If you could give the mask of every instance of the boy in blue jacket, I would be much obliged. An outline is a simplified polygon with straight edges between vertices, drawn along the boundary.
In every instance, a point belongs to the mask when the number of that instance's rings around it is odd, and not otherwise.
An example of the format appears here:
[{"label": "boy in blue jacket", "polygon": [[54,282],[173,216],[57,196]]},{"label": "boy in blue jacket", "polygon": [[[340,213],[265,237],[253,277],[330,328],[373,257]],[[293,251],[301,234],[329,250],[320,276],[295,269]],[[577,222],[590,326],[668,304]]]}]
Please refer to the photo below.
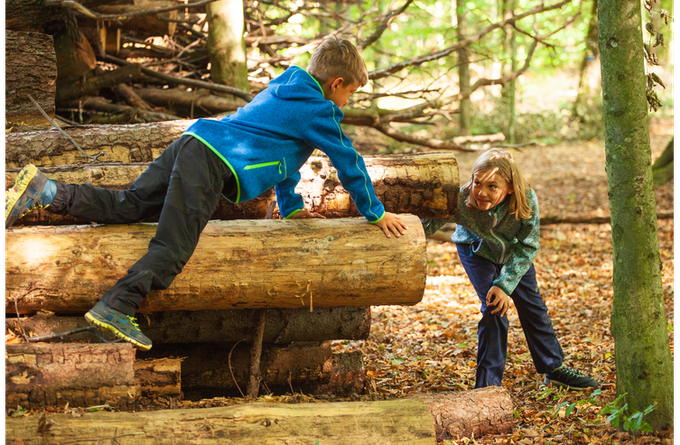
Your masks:
[{"label": "boy in blue jacket", "polygon": [[21,170],[14,187],[6,195],[6,227],[10,226],[20,217],[36,208],[45,208],[52,213],[66,214],[100,223],[129,223],[160,214],[156,235],[150,241],[148,251],[85,316],[90,323],[106,330],[144,350],[150,349],[153,343],[141,332],[134,316],[145,296],[153,290],[168,288],[190,258],[206,225],[222,195],[231,202],[238,203],[253,199],[274,185],[281,216],[285,218],[324,217],[304,208],[303,198],[293,190],[301,178],[299,170],[316,148],[323,151],[330,159],[342,184],[349,192],[361,214],[382,229],[388,238],[392,232],[398,238],[407,228],[398,215],[386,211],[376,196],[364,162],[340,127],[343,114],[339,107],[346,104],[351,94],[368,82],[367,70],[358,50],[348,41],[330,37],[320,45],[312,56],[307,70],[293,66],[275,79],[245,107],[220,120],[199,119],[176,141],[171,144],[125,192],[91,186],[56,183],[48,179],[31,164]]}]

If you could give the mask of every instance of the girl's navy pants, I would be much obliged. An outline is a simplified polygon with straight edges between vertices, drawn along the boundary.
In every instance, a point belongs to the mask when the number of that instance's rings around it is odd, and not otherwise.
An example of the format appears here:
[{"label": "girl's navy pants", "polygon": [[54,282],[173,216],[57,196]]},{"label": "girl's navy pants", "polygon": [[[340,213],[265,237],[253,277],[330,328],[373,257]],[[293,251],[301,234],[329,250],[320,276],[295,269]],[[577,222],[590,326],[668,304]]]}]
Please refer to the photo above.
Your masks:
[{"label": "girl's navy pants", "polygon": [[[458,253],[465,270],[481,301],[482,318],[478,325],[478,346],[476,380],[475,389],[490,386],[501,386],[507,355],[507,341],[509,324],[507,314],[501,318],[498,313],[492,314],[496,306],[487,307],[486,296],[493,285],[493,281],[499,276],[502,266],[473,253],[470,244],[457,244]],[[529,350],[538,373],[549,373],[561,365],[565,357],[555,333],[545,305],[539,292],[533,263],[510,297],[513,301],[528,344]]]},{"label": "girl's navy pants", "polygon": [[134,182],[128,190],[122,191],[105,189],[88,184],[78,185],[58,183],[55,199],[47,209],[53,213],[66,214],[97,223],[116,224],[132,223],[160,214],[155,236],[150,241],[147,253],[130,268],[127,275],[122,278],[101,298],[107,305],[128,315],[134,316],[143,299],[151,290],[166,289],[180,272],[193,253],[202,232],[218,204],[223,190],[228,194],[233,183],[233,176],[228,166],[204,144],[191,136],[182,136],[168,147]]}]

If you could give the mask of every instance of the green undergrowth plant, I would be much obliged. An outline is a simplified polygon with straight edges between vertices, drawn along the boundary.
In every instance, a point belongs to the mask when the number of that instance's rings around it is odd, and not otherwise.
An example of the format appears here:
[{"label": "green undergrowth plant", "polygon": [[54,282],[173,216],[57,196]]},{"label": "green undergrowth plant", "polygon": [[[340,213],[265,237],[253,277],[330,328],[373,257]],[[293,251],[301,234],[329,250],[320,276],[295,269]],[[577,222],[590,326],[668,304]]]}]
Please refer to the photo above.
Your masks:
[{"label": "green undergrowth plant", "polygon": [[616,399],[605,404],[599,397],[603,392],[599,389],[595,390],[585,399],[574,401],[560,401],[566,393],[565,389],[544,388],[537,399],[552,398],[553,401],[560,402],[553,408],[552,418],[556,417],[564,407],[564,417],[576,416],[580,412],[584,412],[591,407],[601,407],[598,413],[599,417],[607,416],[606,421],[614,427],[632,434],[635,438],[639,432],[652,432],[653,430],[650,424],[644,421],[645,416],[649,415],[655,408],[655,405],[650,405],[644,410],[628,414],[628,404],[626,403],[620,406],[627,393],[618,396]]}]

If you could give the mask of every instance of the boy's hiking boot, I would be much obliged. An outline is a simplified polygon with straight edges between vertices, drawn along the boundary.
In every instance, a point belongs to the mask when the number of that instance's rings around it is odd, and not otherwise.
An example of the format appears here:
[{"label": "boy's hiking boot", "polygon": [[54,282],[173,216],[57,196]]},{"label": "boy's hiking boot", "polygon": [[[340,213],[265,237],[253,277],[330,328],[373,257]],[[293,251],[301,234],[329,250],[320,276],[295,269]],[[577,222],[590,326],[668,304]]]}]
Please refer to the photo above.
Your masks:
[{"label": "boy's hiking boot", "polygon": [[108,306],[103,301],[99,301],[90,311],[85,314],[86,320],[91,324],[105,330],[111,331],[118,337],[132,344],[138,348],[145,351],[151,349],[152,345],[151,340],[142,333],[134,317],[127,315]]},{"label": "boy's hiking boot", "polygon": [[562,365],[550,373],[545,374],[544,384],[548,386],[552,385],[568,389],[581,390],[587,388],[600,388],[596,380],[562,364]]},{"label": "boy's hiking boot", "polygon": [[35,209],[47,207],[53,200],[57,190],[56,184],[39,171],[35,165],[29,164],[22,169],[18,175],[13,187],[6,191],[5,212],[5,227],[8,228],[18,219]]}]

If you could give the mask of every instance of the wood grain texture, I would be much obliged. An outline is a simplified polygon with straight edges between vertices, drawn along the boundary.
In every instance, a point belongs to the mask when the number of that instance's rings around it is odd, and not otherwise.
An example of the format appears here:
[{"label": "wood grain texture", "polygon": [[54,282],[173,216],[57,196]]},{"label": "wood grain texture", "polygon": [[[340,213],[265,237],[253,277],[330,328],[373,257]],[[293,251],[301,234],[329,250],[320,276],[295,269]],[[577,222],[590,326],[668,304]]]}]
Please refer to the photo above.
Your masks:
[{"label": "wood grain texture", "polygon": [[[255,308],[299,308],[382,305],[387,304],[414,305],[422,299],[426,278],[426,241],[420,220],[412,215],[402,215],[403,220],[409,228],[404,236],[387,238],[380,229],[361,218],[339,219],[213,221],[208,224],[192,257],[168,289],[150,293],[140,307],[140,313],[173,310],[205,310]],[[30,314],[42,309],[62,314],[80,314],[87,311],[144,253],[156,230],[154,224],[30,227],[6,229],[6,312],[15,313],[15,301],[20,314]]]},{"label": "wood grain texture", "polygon": [[[459,187],[459,174],[457,162],[452,153],[436,153],[400,155],[365,156],[364,160],[377,196],[385,206],[386,210],[395,213],[411,213],[423,218],[453,218],[457,210]],[[360,216],[349,194],[341,185],[335,169],[327,157],[310,157],[300,171],[301,179],[295,191],[304,198],[306,208],[330,218]],[[79,164],[40,168],[48,177],[58,182],[73,184],[92,184],[99,187],[125,191],[147,167],[148,163],[104,163],[100,164]],[[276,199],[273,188],[253,200],[238,204],[233,204],[222,198],[211,219],[229,220],[236,219],[261,219],[265,217],[269,204]],[[46,210],[33,212],[18,220],[16,225],[49,225],[90,223],[69,216],[55,215]],[[5,172],[6,188],[14,183],[19,169],[10,169]],[[146,222],[158,221],[153,217]]]}]

